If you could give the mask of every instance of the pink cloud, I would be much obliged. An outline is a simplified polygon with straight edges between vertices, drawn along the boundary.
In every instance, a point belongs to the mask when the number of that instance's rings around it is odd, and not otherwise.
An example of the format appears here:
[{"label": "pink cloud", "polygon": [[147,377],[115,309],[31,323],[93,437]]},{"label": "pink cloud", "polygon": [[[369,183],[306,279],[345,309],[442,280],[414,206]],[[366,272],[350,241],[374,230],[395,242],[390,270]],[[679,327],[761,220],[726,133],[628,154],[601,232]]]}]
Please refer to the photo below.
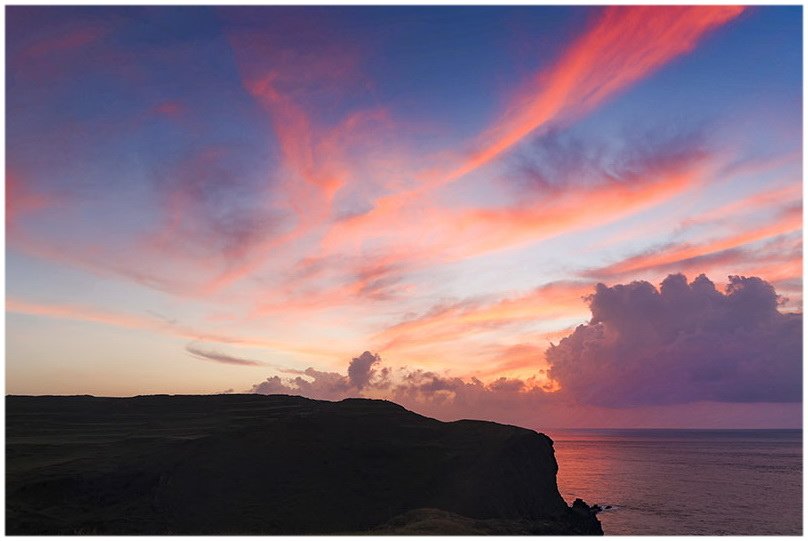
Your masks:
[{"label": "pink cloud", "polygon": [[144,330],[201,342],[213,342],[248,347],[257,347],[292,353],[332,358],[340,354],[336,351],[303,344],[298,344],[259,337],[243,336],[203,331],[159,319],[121,313],[84,306],[72,305],[62,305],[30,302],[9,297],[6,302],[6,312],[95,323],[129,329]]},{"label": "pink cloud", "polygon": [[801,230],[802,226],[802,206],[783,209],[775,220],[762,226],[752,228],[736,233],[699,243],[679,243],[665,246],[655,250],[633,256],[613,264],[591,271],[587,275],[595,277],[618,277],[630,275],[645,271],[653,270],[668,269],[676,265],[685,264],[690,260],[728,250]]},{"label": "pink cloud", "polygon": [[376,200],[372,211],[352,219],[355,227],[375,228],[380,223],[393,221],[392,215],[403,220],[403,209],[436,188],[456,180],[485,165],[516,145],[539,128],[561,118],[572,119],[582,116],[630,85],[649,75],[673,59],[691,51],[707,33],[740,15],[744,8],[739,6],[619,6],[604,9],[588,30],[569,47],[550,70],[539,73],[512,101],[505,114],[478,136],[477,150],[457,164],[447,167],[443,165],[419,174],[420,183],[410,190],[399,191]]}]

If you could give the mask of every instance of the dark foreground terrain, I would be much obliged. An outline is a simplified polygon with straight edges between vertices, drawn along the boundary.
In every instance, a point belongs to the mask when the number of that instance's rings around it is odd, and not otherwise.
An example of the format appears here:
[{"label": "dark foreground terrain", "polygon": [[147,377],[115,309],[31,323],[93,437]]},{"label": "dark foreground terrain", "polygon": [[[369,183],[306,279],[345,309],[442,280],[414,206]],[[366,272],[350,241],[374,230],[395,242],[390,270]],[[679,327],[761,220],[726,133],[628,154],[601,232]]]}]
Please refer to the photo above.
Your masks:
[{"label": "dark foreground terrain", "polygon": [[290,396],[222,395],[214,396],[148,396],[129,398],[7,396],[6,503],[6,534],[318,534],[339,533],[414,534],[603,534],[598,521],[585,504],[567,507],[556,486],[557,466],[550,437],[526,429],[479,421],[445,423],[415,414],[391,402],[357,399],[329,403]]}]

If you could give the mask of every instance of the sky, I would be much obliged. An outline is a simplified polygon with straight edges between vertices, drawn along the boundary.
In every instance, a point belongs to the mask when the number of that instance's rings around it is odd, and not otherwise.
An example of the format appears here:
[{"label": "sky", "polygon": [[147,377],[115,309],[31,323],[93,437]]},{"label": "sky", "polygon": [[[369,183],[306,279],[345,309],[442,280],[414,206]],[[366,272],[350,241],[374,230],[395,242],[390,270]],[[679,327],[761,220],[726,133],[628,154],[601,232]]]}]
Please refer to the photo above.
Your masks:
[{"label": "sky", "polygon": [[12,394],[87,394],[124,397],[141,394],[284,393],[333,400],[349,397],[386,398],[438,419],[479,418],[532,427],[799,427],[802,416],[802,7],[711,6],[557,7],[336,7],[74,7],[6,7],[6,392]]}]

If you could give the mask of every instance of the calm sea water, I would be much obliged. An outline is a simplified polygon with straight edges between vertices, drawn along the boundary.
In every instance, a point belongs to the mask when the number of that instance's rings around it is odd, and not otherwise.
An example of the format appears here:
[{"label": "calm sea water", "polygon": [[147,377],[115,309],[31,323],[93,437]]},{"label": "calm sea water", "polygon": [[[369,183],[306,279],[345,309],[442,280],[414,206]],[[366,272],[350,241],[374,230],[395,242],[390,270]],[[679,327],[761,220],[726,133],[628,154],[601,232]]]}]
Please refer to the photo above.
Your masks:
[{"label": "calm sea water", "polygon": [[802,431],[796,430],[546,430],[555,442],[556,457],[559,464],[558,482],[561,493],[569,503],[579,496],[588,503],[614,506],[599,515],[606,535],[802,535]]}]

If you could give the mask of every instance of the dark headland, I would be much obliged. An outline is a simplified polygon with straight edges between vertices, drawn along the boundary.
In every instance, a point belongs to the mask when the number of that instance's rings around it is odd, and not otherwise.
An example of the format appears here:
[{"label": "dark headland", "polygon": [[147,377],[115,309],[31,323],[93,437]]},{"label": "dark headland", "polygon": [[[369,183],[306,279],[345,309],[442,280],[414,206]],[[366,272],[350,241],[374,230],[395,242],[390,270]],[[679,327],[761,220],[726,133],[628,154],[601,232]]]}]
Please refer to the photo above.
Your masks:
[{"label": "dark headland", "polygon": [[155,396],[124,398],[7,396],[6,401],[6,534],[454,534],[603,534],[595,514],[579,500],[570,508],[560,496],[556,482],[557,467],[551,438],[531,430],[483,421],[439,422],[385,401],[358,399],[330,402],[280,395]]}]

